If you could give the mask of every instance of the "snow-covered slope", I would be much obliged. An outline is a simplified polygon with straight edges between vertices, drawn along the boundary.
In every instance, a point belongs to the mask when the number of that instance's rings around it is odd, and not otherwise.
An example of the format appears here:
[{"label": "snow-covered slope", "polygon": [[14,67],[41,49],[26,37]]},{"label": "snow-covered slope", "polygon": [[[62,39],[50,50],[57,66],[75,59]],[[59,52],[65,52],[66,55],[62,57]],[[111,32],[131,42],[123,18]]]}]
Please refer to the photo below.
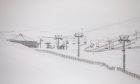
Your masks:
[{"label": "snow-covered slope", "polygon": [[[5,41],[6,40],[10,38],[12,38],[16,35],[15,32],[10,32],[6,33],[0,32],[0,39],[1,37],[0,46],[0,84],[139,84],[140,80],[132,78],[132,77],[122,73],[115,71],[110,71],[104,68],[97,66],[91,65],[84,63],[76,61],[65,59],[46,53],[41,53],[29,48],[22,45]],[[135,20],[124,22],[126,23],[120,23],[114,24],[110,26],[106,26],[100,29],[100,28],[95,31],[87,32],[85,33],[88,40],[87,41],[93,40],[93,42],[98,42],[96,41],[101,40],[105,41],[107,38],[111,39],[118,38],[118,35],[135,33],[136,29],[137,30],[139,31],[140,23],[140,19],[135,19]],[[84,49],[88,46],[88,44],[81,47],[81,53],[80,58],[97,61],[104,62],[112,66],[117,66],[122,67],[122,54],[121,50],[114,50],[103,52],[85,52]],[[126,69],[137,74],[140,74],[140,67],[139,69],[140,63],[139,61],[140,49],[138,48],[134,49],[131,49],[126,51]],[[67,39],[70,43],[68,45],[68,50],[64,50],[50,49],[49,50],[56,52],[65,54],[77,57],[77,44],[73,45],[73,39]],[[51,41],[52,43],[56,44],[56,42],[53,37],[52,41],[51,40],[46,38],[47,41]],[[44,43],[42,49],[46,50],[46,46]],[[55,36],[48,33],[46,34],[49,36],[54,37]],[[138,41],[134,46],[139,45]],[[31,32],[28,33],[32,36]],[[39,34],[35,32],[35,34],[39,35]],[[39,40],[38,36],[36,39]],[[76,42],[78,40],[75,40],[75,44]],[[72,37],[73,38],[73,34],[70,38]],[[45,40],[42,42],[45,43]],[[27,32],[22,33],[25,34],[25,33]]]},{"label": "snow-covered slope", "polygon": [[66,59],[64,59],[54,56],[50,54],[44,53],[40,53],[26,47],[22,45],[4,41],[1,41],[0,44],[0,60],[1,58],[0,65],[0,83],[3,84],[127,84],[139,84],[140,82],[140,81],[124,74],[119,72],[114,71],[110,71],[104,68],[96,66],[83,63]]},{"label": "snow-covered slope", "polygon": [[98,40],[102,40],[100,41],[105,40],[117,38],[120,36],[118,35],[130,35],[136,32],[136,31],[140,31],[140,18],[134,18],[129,20],[118,22],[119,23],[110,24],[102,26],[96,28],[92,28],[88,30],[85,30],[85,34],[86,34],[89,40],[97,41]]}]

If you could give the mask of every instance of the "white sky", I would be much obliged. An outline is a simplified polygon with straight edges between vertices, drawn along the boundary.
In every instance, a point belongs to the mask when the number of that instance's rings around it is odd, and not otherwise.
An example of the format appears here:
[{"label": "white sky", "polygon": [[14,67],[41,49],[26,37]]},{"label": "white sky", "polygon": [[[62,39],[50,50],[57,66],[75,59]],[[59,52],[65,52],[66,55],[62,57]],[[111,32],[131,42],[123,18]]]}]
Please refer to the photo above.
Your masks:
[{"label": "white sky", "polygon": [[97,27],[102,25],[114,23],[119,21],[120,19],[121,21],[137,17],[140,17],[140,0],[0,0],[0,30],[37,30],[42,31],[40,30],[47,31],[67,31],[76,31],[81,29],[79,28],[83,28],[86,30]]}]

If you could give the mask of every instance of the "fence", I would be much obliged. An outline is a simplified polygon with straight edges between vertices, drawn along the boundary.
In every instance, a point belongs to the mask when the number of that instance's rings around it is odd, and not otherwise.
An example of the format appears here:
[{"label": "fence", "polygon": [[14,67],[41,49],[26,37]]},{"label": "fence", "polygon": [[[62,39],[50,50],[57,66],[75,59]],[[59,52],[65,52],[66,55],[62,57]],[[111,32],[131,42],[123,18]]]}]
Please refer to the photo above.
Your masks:
[{"label": "fence", "polygon": [[124,68],[118,67],[116,67],[116,70],[126,74],[134,78],[140,79],[140,75],[133,73],[123,69]]},{"label": "fence", "polygon": [[67,55],[62,54],[55,52],[47,50],[35,49],[40,52],[44,52],[56,55],[57,56],[62,57],[68,59],[74,60],[86,63],[91,64],[99,65],[100,66],[105,67],[109,70],[119,71],[130,76],[134,78],[136,78],[140,80],[140,75],[133,73],[123,69],[124,68],[118,67],[110,66],[107,64],[103,62],[95,61],[93,61],[85,59],[75,57]]}]

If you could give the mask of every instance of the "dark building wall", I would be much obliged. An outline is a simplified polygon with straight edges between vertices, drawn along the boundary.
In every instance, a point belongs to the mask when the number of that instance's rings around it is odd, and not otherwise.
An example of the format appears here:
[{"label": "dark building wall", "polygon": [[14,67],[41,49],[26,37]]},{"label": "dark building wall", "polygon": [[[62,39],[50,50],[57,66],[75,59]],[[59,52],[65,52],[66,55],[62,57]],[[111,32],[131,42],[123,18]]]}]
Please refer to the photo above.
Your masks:
[{"label": "dark building wall", "polygon": [[28,47],[37,48],[38,46],[38,42],[36,41],[24,41],[14,40],[10,40],[8,41],[19,43],[24,45]]}]

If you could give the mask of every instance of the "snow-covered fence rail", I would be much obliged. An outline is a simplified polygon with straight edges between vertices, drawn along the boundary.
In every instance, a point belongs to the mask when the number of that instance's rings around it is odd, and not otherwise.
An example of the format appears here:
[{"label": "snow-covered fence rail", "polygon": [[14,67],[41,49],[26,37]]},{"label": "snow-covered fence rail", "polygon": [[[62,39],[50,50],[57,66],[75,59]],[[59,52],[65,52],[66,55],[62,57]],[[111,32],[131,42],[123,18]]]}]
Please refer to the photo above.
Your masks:
[{"label": "snow-covered fence rail", "polygon": [[128,75],[133,77],[134,78],[140,79],[140,75],[133,73],[123,69],[124,68],[118,67],[116,67],[116,70],[124,73]]}]

